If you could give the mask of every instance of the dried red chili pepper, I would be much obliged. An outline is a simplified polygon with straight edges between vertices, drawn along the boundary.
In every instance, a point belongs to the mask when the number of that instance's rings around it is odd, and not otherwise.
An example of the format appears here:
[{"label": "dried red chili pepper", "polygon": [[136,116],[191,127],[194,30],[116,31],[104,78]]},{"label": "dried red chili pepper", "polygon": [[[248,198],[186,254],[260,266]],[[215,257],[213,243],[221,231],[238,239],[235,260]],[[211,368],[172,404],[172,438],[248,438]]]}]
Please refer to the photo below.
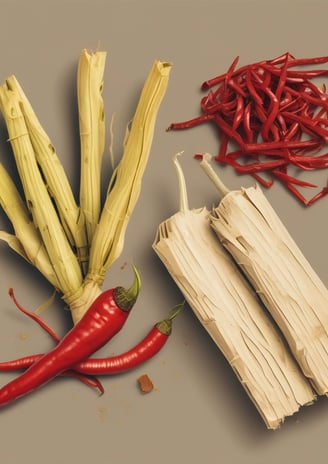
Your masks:
[{"label": "dried red chili pepper", "polygon": [[[298,180],[287,173],[288,166],[293,165],[304,170],[324,169],[328,167],[328,154],[321,154],[321,150],[328,142],[328,97],[324,84],[321,89],[311,79],[328,76],[328,69],[308,69],[312,66],[328,63],[328,56],[299,59],[287,52],[273,59],[260,61],[237,68],[239,57],[234,60],[226,72],[204,82],[200,88],[210,91],[201,101],[202,115],[185,122],[171,124],[169,129],[186,129],[209,121],[217,127],[221,143],[215,161],[230,165],[240,174],[250,174],[264,186],[271,187],[275,179],[279,179],[302,203],[310,205],[327,194],[325,187],[309,201],[294,187],[314,187],[310,182]],[[271,173],[273,179],[265,179],[258,174],[265,171]]]}]

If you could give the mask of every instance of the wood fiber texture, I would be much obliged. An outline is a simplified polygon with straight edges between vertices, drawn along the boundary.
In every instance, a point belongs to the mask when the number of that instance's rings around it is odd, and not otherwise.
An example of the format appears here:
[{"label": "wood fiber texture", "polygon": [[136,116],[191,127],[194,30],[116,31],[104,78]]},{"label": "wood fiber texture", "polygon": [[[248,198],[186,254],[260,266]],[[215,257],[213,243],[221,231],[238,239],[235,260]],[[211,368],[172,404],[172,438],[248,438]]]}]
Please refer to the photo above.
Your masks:
[{"label": "wood fiber texture", "polygon": [[[281,336],[256,294],[234,261],[218,239],[211,226],[210,212],[205,208],[196,210],[180,211],[160,225],[153,246],[155,251],[179,288],[197,317],[228,361],[264,420],[268,428],[277,429],[286,417],[292,415],[303,405],[312,403],[315,398],[312,388],[303,375]],[[214,226],[219,224],[212,218]]]}]

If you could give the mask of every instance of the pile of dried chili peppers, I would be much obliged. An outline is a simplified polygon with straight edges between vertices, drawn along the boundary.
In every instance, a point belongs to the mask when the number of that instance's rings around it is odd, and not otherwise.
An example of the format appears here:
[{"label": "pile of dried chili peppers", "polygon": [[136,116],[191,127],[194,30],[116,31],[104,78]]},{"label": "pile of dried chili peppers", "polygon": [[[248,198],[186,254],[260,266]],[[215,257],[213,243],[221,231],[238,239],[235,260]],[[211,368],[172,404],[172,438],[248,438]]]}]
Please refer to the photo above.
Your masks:
[{"label": "pile of dried chili peppers", "polygon": [[[225,73],[204,82],[201,88],[210,92],[201,99],[202,115],[188,121],[171,124],[168,130],[186,129],[210,121],[216,125],[220,138],[220,148],[214,159],[221,163],[231,165],[238,174],[250,174],[265,187],[272,187],[274,179],[278,179],[304,204],[309,206],[328,193],[328,186],[324,187],[310,199],[305,198],[297,187],[317,187],[316,185],[291,175],[287,172],[288,166],[294,166],[295,170],[309,171],[328,167],[328,152],[322,153],[328,142],[328,97],[325,86],[318,87],[313,79],[328,76],[328,69],[317,69],[317,65],[328,63],[328,56],[297,59],[288,52],[276,58],[258,62],[237,68],[238,56]],[[196,158],[203,155],[195,155]]]}]

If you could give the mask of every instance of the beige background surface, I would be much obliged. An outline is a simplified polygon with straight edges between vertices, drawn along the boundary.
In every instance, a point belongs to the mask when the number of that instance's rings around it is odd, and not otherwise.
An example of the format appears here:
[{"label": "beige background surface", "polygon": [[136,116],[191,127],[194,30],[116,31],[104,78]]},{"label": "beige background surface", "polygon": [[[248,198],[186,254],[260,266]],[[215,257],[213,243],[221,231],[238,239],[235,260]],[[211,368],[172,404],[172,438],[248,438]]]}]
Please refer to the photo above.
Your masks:
[{"label": "beige background surface", "polygon": [[[187,132],[166,133],[165,129],[172,121],[187,119],[198,113],[202,81],[226,70],[236,55],[243,64],[261,59],[272,58],[288,50],[299,57],[328,54],[327,39],[328,2],[315,0],[299,1],[225,1],[221,0],[183,1],[126,1],[100,0],[74,1],[0,0],[1,21],[0,34],[0,81],[12,73],[17,76],[62,159],[76,191],[78,183],[78,137],[75,84],[77,61],[82,48],[108,50],[108,57],[104,93],[107,121],[115,113],[115,157],[119,159],[126,124],[132,116],[144,80],[155,58],[170,61],[174,64],[167,94],[160,110],[151,156],[139,202],[129,225],[124,253],[108,274],[106,284],[110,286],[130,283],[131,274],[127,263],[133,262],[141,269],[143,289],[137,306],[125,330],[102,353],[121,351],[136,342],[153,323],[165,316],[169,308],[181,300],[180,294],[151,248],[158,224],[178,210],[178,189],[171,158],[176,151],[185,150],[182,162],[187,178],[191,206],[213,205],[218,200],[214,190],[191,155],[197,151],[216,151],[219,142],[210,127],[203,126]],[[143,367],[121,376],[102,380],[107,392],[101,397],[73,379],[58,379],[39,391],[0,411],[0,462],[6,464],[27,463],[42,464],[95,462],[99,464],[142,463],[146,464],[189,463],[255,464],[324,462],[327,455],[328,404],[325,398],[291,418],[276,432],[267,431],[261,419],[224,359],[188,308],[176,321],[174,333],[164,351]],[[15,310],[7,294],[8,287],[13,286],[22,303],[33,310],[51,295],[51,287],[30,267],[1,244],[0,249],[0,358],[6,359],[49,349],[53,342],[41,330]],[[323,281],[328,284],[327,251],[327,199],[306,210],[278,184],[266,194]],[[70,317],[59,299],[43,316],[61,335],[70,327]],[[142,396],[136,386],[136,378],[145,372],[151,377],[157,388],[150,395]],[[253,184],[250,178],[236,176],[232,171],[224,169],[224,180],[232,189]],[[0,125],[0,159],[7,167],[12,168],[2,119]],[[325,183],[327,172],[308,176]],[[104,157],[104,184],[109,174],[109,161]],[[12,378],[14,374],[1,374],[1,385]],[[0,227],[9,228],[6,219],[1,215]]]}]

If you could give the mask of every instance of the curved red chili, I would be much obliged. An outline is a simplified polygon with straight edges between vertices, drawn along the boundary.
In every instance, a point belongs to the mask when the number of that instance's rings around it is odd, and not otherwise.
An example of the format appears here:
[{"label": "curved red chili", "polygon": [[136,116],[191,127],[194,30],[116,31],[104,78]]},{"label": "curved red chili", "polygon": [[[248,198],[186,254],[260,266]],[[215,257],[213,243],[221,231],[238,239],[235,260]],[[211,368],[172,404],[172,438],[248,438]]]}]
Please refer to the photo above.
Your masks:
[{"label": "curved red chili", "polygon": [[[41,319],[38,315],[27,310],[17,301],[13,291],[13,289],[9,289],[9,294],[14,302],[17,308],[25,314],[36,322],[58,343],[60,340],[59,336],[55,333],[53,329]],[[100,381],[96,378],[92,378],[76,372],[72,371],[67,371],[67,375],[74,377],[86,385],[94,388],[98,388],[98,389],[102,395],[104,393],[104,389]],[[37,360],[35,359],[34,361],[26,365],[27,368]],[[37,358],[40,359],[41,355]]]},{"label": "curved red chili", "polygon": [[45,354],[21,375],[4,386],[0,390],[0,405],[7,404],[28,393],[38,388],[79,362],[87,358],[104,345],[122,328],[138,296],[140,288],[140,278],[138,272],[134,268],[135,274],[134,282],[130,288],[116,287],[108,290],[99,295],[82,318],[60,341],[57,346]]},{"label": "curved red chili", "polygon": [[[65,375],[79,374],[90,375],[104,375],[115,374],[129,370],[140,365],[154,356],[163,348],[172,332],[173,321],[182,309],[184,304],[183,303],[172,308],[168,317],[154,325],[145,337],[139,343],[129,350],[121,354],[110,357],[102,358],[91,358],[74,365],[70,370],[65,372]],[[0,363],[0,371],[10,371],[24,369],[28,368],[42,357],[42,354],[36,354]]]}]

